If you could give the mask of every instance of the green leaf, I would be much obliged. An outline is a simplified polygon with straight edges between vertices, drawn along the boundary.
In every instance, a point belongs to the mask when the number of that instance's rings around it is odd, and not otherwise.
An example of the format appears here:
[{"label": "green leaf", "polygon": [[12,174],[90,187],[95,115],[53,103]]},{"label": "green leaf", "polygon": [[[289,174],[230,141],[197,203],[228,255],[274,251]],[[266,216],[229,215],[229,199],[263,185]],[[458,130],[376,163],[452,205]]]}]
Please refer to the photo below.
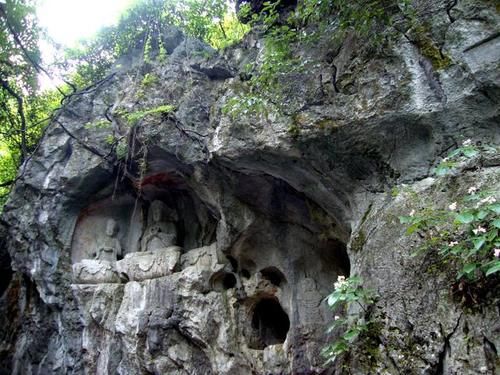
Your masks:
[{"label": "green leaf", "polygon": [[499,271],[500,271],[500,262],[499,260],[496,264],[491,267],[486,271],[485,276],[490,276],[490,275]]},{"label": "green leaf", "polygon": [[472,148],[466,148],[462,149],[462,152],[465,157],[469,158],[473,157],[478,154],[478,151],[476,149]]},{"label": "green leaf", "polygon": [[483,237],[475,238],[472,240],[474,245],[474,249],[477,250],[481,249],[481,248],[484,244],[486,240],[484,236]]},{"label": "green leaf", "polygon": [[443,176],[447,174],[450,170],[450,169],[452,169],[447,166],[441,166],[441,165],[435,168],[435,174],[438,176]]},{"label": "green leaf", "polygon": [[403,224],[408,224],[412,222],[413,222],[414,218],[411,216],[399,216],[400,223]]},{"label": "green leaf", "polygon": [[497,214],[500,214],[500,203],[496,203],[489,205],[488,208]]},{"label": "green leaf", "polygon": [[474,216],[473,214],[468,212],[463,212],[465,213],[460,213],[456,215],[456,221],[462,224],[466,224],[470,223],[474,221]]},{"label": "green leaf", "polygon": [[500,228],[500,218],[496,218],[498,219],[494,219],[491,223],[494,227],[499,228]]},{"label": "green leaf", "polygon": [[354,341],[359,335],[360,331],[358,329],[354,328],[349,330],[343,335],[344,339],[350,342]]},{"label": "green leaf", "polygon": [[488,232],[486,236],[487,240],[491,242],[492,241],[498,236],[498,231],[497,229],[493,229]]},{"label": "green leaf", "polygon": [[463,268],[462,272],[465,274],[469,274],[473,272],[477,269],[477,264],[475,263],[469,263],[471,264],[466,264]]},{"label": "green leaf", "polygon": [[347,279],[347,281],[351,284],[357,284],[357,285],[362,283],[362,280],[360,276],[352,276]]},{"label": "green leaf", "polygon": [[450,252],[454,255],[457,255],[463,252],[463,247],[457,245],[452,248]]},{"label": "green leaf", "polygon": [[341,296],[335,293],[334,293],[330,295],[329,294],[327,301],[327,302],[330,307],[334,307],[339,301],[340,297]]},{"label": "green leaf", "polygon": [[412,225],[407,228],[406,232],[409,236],[410,235],[417,231],[419,228],[420,227],[418,223],[416,223]]},{"label": "green leaf", "polygon": [[476,215],[476,216],[479,220],[483,220],[488,214],[489,213],[485,210],[483,210],[479,211]]}]

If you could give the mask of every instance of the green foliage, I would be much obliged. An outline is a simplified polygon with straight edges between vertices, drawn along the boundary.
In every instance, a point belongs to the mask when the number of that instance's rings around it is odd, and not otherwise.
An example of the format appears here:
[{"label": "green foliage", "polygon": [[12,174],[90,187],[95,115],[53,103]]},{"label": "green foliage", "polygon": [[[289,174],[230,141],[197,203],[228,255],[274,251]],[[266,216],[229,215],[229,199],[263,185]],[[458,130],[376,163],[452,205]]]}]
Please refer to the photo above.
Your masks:
[{"label": "green foliage", "polygon": [[[48,123],[52,112],[59,106],[60,94],[54,91],[46,92],[45,93],[23,98],[23,115],[25,123],[24,126],[17,107],[16,100],[12,98],[0,91],[0,106],[5,109],[0,111],[0,162],[3,173],[0,173],[0,186],[14,180],[19,166],[35,148],[42,134],[43,130]],[[1,201],[3,196],[7,195],[10,189],[7,186],[0,189],[0,206],[2,206]]]},{"label": "green foliage", "polygon": [[158,83],[158,76],[154,73],[146,73],[143,78],[139,87],[139,88],[136,93],[136,97],[138,101],[142,101],[146,96],[146,90],[152,87]]},{"label": "green foliage", "polygon": [[110,128],[112,124],[109,121],[105,120],[95,120],[97,121],[90,122],[85,124],[84,127],[85,129],[92,130],[106,129]]},{"label": "green foliage", "polygon": [[175,107],[171,105],[163,105],[151,108],[132,112],[128,112],[122,109],[115,112],[115,115],[123,119],[131,126],[135,125],[144,118],[148,116],[151,116],[167,114],[173,112],[175,109]]},{"label": "green foliage", "polygon": [[223,0],[211,0],[207,1],[197,0],[141,0],[134,3],[121,17],[117,25],[103,28],[94,39],[81,42],[80,46],[67,50],[65,63],[62,68],[67,70],[71,67],[76,67],[76,73],[68,77],[80,87],[87,85],[103,78],[113,63],[120,57],[135,54],[142,53],[144,61],[165,61],[167,57],[166,42],[169,36],[169,25],[178,26],[185,34],[203,40],[217,48],[223,48],[240,40],[249,29],[245,26],[241,25],[230,9],[234,2]]},{"label": "green foliage", "polygon": [[462,145],[453,151],[446,157],[445,157],[435,169],[434,171],[437,176],[444,176],[448,174],[454,170],[458,164],[474,157],[478,155],[481,151],[485,152],[490,150],[491,148],[487,146],[480,148],[472,144],[471,140],[466,140]]},{"label": "green foliage", "polygon": [[[381,0],[362,0],[358,1],[342,0],[328,0],[324,1],[310,0],[303,0],[299,5],[296,12],[293,16],[296,21],[302,25],[317,25],[319,32],[331,31],[333,27],[337,27],[344,31],[353,31],[362,36],[370,36],[370,41],[377,41],[374,31],[386,28],[392,24],[394,15],[401,11],[397,3],[409,3],[409,1]],[[335,18],[336,22],[332,22],[329,16],[335,13]]]},{"label": "green foliage", "polygon": [[[288,109],[287,98],[287,83],[291,74],[303,72],[311,66],[310,62],[297,55],[296,50],[301,50],[300,45],[311,45],[330,34],[332,38],[342,38],[347,31],[351,31],[375,44],[380,44],[387,33],[383,31],[393,24],[395,17],[402,12],[396,0],[364,0],[360,1],[340,0],[305,0],[300,2],[294,11],[285,20],[279,13],[280,1],[264,1],[262,11],[258,14],[252,13],[250,5],[245,3],[240,10],[240,18],[249,20],[249,24],[263,36],[264,48],[258,63],[247,68],[243,75],[250,77],[245,84],[248,88],[239,92],[225,104],[223,112],[234,117],[260,114],[262,110],[271,108],[283,112]],[[297,137],[299,133],[296,127],[292,125],[290,133],[292,137]],[[405,5],[409,1],[402,1]]]},{"label": "green foliage", "polygon": [[250,14],[250,5],[244,4],[240,10],[240,19],[250,19],[250,26],[264,33],[264,48],[259,63],[254,65],[246,65],[244,74],[251,78],[243,84],[247,87],[238,93],[225,104],[223,112],[234,117],[261,114],[267,115],[268,110],[274,108],[279,109],[285,102],[283,86],[287,74],[302,71],[304,66],[299,59],[294,56],[292,49],[293,44],[298,42],[298,34],[291,24],[279,24],[278,2],[264,2],[261,14]]},{"label": "green foliage", "polygon": [[126,159],[129,150],[128,143],[126,139],[127,138],[122,138],[117,142],[116,147],[116,153],[117,159],[122,160]]},{"label": "green foliage", "polygon": [[10,189],[10,184],[15,178],[18,166],[24,161],[35,148],[44,128],[47,124],[52,112],[59,104],[61,97],[60,93],[52,92],[38,93],[37,75],[45,70],[41,66],[40,52],[38,47],[40,32],[35,13],[35,1],[27,0],[7,0],[0,3],[0,153],[0,205],[2,205]]},{"label": "green foliage", "polygon": [[[452,262],[458,266],[457,280],[465,279],[469,282],[477,282],[500,271],[500,205],[497,201],[499,191],[482,191],[476,186],[469,186],[467,194],[457,197],[456,202],[449,202],[447,209],[440,209],[432,207],[423,208],[417,212],[413,211],[407,216],[400,216],[400,223],[407,225],[407,234],[419,233],[425,240],[419,251],[437,250],[444,262]],[[484,152],[491,151],[491,147],[475,147],[468,139],[463,145],[452,152],[439,164],[435,171],[437,176],[442,176],[455,172],[456,167],[469,159],[474,158]]]},{"label": "green foliage", "polygon": [[[191,36],[202,39],[219,48],[239,41],[249,28],[241,25],[229,8],[233,3],[222,0],[203,1],[199,0],[141,0],[135,2],[122,16],[117,25],[104,28],[93,39],[82,41],[79,46],[66,50],[66,57],[53,66],[58,70],[69,72],[65,78],[77,88],[83,88],[105,77],[110,67],[122,56],[142,53],[144,61],[164,61],[167,57],[166,43],[170,37],[168,25],[175,25]],[[38,45],[41,33],[37,23],[34,0],[6,0],[0,2],[0,93],[0,163],[3,168],[0,178],[0,200],[7,194],[9,182],[13,180],[18,167],[34,149],[54,109],[58,107],[62,95],[54,92],[40,93],[37,84],[37,75],[47,71],[42,67]],[[147,116],[170,112],[174,108],[168,105],[123,115],[129,124],[134,124]],[[155,84],[157,78],[151,73],[144,76],[141,89],[147,88]],[[110,126],[104,120],[85,124],[86,129],[95,130]],[[69,86],[58,89],[66,92]]]},{"label": "green foliage", "polygon": [[417,232],[424,235],[425,243],[421,250],[437,249],[440,255],[447,261],[454,261],[459,267],[457,279],[465,278],[473,282],[489,276],[500,270],[500,261],[496,255],[500,248],[500,205],[493,196],[491,192],[476,192],[450,204],[448,211],[430,208],[423,209],[417,214],[400,217],[400,222],[409,226],[406,233],[411,234]]},{"label": "green foliage", "polygon": [[35,15],[35,2],[30,0],[6,0],[5,3],[0,2],[0,79],[7,82],[17,93],[24,91],[29,94],[34,93],[37,87],[37,67],[33,65],[40,64],[40,52],[38,46],[39,36],[40,32]]},{"label": "green foliage", "polygon": [[432,40],[430,37],[425,34],[420,34],[417,39],[416,43],[422,55],[428,58],[431,63],[436,70],[441,70],[446,68],[451,65],[452,61],[449,56],[441,52],[441,51]]},{"label": "green foliage", "polygon": [[[14,180],[16,174],[17,168],[17,159],[5,145],[0,144],[0,182],[10,181]],[[0,187],[0,213],[7,198],[10,188],[9,186]]]},{"label": "green foliage", "polygon": [[141,88],[148,88],[152,86],[158,82],[158,77],[153,73],[146,73],[141,82]]},{"label": "green foliage", "polygon": [[210,28],[206,39],[211,46],[219,50],[222,50],[240,42],[243,38],[250,30],[250,26],[241,23],[235,13],[234,13],[230,7],[223,16],[222,20],[216,19]]},{"label": "green foliage", "polygon": [[347,279],[343,276],[339,276],[337,281],[334,285],[335,289],[326,299],[329,306],[334,312],[340,310],[347,311],[354,303],[361,309],[359,314],[351,315],[345,317],[335,316],[334,322],[329,328],[327,332],[329,333],[335,330],[344,331],[337,340],[323,348],[322,354],[326,359],[327,364],[334,361],[340,355],[350,350],[351,346],[361,334],[368,331],[370,326],[375,322],[365,319],[365,314],[369,306],[375,302],[376,296],[374,292],[363,288],[361,278],[355,276]]}]

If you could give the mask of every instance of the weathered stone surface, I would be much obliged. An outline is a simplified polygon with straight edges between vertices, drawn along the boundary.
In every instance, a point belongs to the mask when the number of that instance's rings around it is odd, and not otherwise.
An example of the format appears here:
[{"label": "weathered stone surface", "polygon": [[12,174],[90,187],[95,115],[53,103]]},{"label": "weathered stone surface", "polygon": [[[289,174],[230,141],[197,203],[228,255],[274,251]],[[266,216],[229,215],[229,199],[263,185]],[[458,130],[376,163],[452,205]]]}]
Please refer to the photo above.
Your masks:
[{"label": "weathered stone surface", "polygon": [[170,275],[176,268],[179,262],[181,251],[181,247],[171,246],[164,249],[158,250],[154,252],[142,252],[127,254],[124,259],[117,262],[116,267],[117,271],[128,279],[138,281],[160,277]]},{"label": "weathered stone surface", "polygon": [[[320,350],[331,338],[324,333],[334,316],[324,303],[338,275],[359,274],[380,296],[373,312],[380,324],[372,347],[355,347],[354,353],[370,350],[370,359],[363,355],[347,357],[331,372],[361,374],[495,374],[499,369],[499,317],[494,295],[477,310],[463,309],[450,293],[451,270],[436,270],[433,254],[411,257],[416,239],[406,236],[396,218],[424,201],[442,203],[474,184],[498,190],[498,156],[475,160],[445,181],[431,178],[432,169],[447,152],[468,137],[475,143],[500,144],[497,29],[500,17],[492,1],[471,0],[456,1],[418,1],[436,48],[451,59],[449,65],[437,70],[417,45],[402,36],[378,54],[352,35],[341,41],[328,37],[300,51],[302,58],[313,62],[304,72],[284,75],[282,111],[270,105],[267,116],[251,112],[234,117],[222,109],[245,83],[244,65],[262,59],[262,42],[255,34],[220,57],[209,47],[170,29],[168,36],[169,59],[164,63],[145,63],[129,55],[103,83],[70,98],[47,130],[40,147],[26,163],[2,215],[1,266],[11,276],[0,282],[0,369],[13,374],[115,374],[311,374],[324,372]],[[118,225],[116,236],[124,259],[117,255],[124,283],[74,284],[71,267],[87,262],[106,238],[105,223],[111,217]],[[170,258],[156,253],[141,253],[153,201],[159,201],[179,215],[168,223],[182,252]],[[108,137],[126,138],[128,126],[118,114],[156,108],[163,105],[175,106],[173,113],[144,116],[133,128],[127,174],[123,175],[123,162],[109,154]],[[115,114],[108,127],[92,128],[92,122],[105,119],[107,113]],[[158,79],[146,89],[140,82],[148,72]],[[79,141],[68,135],[57,123],[61,122]],[[393,196],[394,187],[403,193]]]},{"label": "weathered stone surface", "polygon": [[80,262],[72,265],[74,282],[77,283],[88,284],[111,283],[120,283],[120,278],[115,263],[104,260],[85,259]]}]

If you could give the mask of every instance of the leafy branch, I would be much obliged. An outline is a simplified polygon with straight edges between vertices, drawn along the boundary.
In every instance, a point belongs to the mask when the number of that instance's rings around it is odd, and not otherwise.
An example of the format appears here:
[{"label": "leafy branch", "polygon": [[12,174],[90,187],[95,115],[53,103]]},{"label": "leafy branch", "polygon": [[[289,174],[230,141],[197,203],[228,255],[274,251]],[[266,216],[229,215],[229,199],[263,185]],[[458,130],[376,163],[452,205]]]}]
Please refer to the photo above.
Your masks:
[{"label": "leafy branch", "polygon": [[361,334],[367,332],[370,326],[374,322],[368,319],[368,307],[375,303],[376,295],[373,291],[362,288],[362,278],[355,276],[346,279],[344,276],[339,276],[337,280],[334,284],[334,290],[326,299],[329,307],[334,311],[340,310],[344,312],[349,311],[355,304],[361,309],[361,313],[346,316],[342,317],[335,315],[333,324],[328,328],[327,333],[339,330],[344,331],[335,341],[323,348],[322,354],[326,359],[326,364],[332,363],[340,355],[348,351]]},{"label": "leafy branch", "polygon": [[[409,215],[399,217],[401,223],[407,226],[406,234],[410,235],[416,233],[423,239],[423,243],[415,255],[421,252],[436,250],[444,262],[451,262],[457,265],[458,271],[456,276],[457,282],[480,283],[483,279],[492,277],[500,271],[500,207],[498,191],[481,190],[479,186],[470,186],[467,190],[467,194],[457,197],[454,202],[449,202],[446,209],[427,207],[417,211],[413,209]],[[487,146],[474,146],[470,140],[466,140],[463,144],[442,160],[435,170],[436,176],[441,177],[453,173],[458,173],[458,167],[466,164],[469,160],[479,157],[486,152],[495,152],[494,148]]]}]

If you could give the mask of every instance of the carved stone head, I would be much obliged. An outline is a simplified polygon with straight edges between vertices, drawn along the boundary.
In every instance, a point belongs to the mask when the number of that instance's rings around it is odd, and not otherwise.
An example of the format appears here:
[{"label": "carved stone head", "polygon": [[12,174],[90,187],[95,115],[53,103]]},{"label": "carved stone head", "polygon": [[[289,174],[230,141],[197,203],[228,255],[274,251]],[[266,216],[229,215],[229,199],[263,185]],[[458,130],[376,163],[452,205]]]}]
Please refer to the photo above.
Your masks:
[{"label": "carved stone head", "polygon": [[118,231],[118,226],[115,220],[111,218],[108,218],[106,222],[106,235],[110,237],[113,237]]},{"label": "carved stone head", "polygon": [[148,215],[148,223],[171,222],[177,221],[178,217],[176,211],[172,209],[167,206],[162,202],[158,200],[156,200],[151,203]]}]

